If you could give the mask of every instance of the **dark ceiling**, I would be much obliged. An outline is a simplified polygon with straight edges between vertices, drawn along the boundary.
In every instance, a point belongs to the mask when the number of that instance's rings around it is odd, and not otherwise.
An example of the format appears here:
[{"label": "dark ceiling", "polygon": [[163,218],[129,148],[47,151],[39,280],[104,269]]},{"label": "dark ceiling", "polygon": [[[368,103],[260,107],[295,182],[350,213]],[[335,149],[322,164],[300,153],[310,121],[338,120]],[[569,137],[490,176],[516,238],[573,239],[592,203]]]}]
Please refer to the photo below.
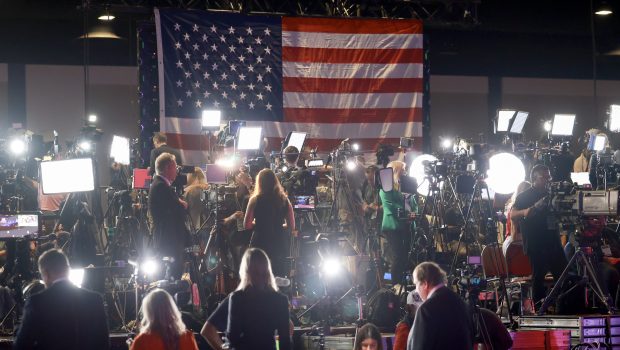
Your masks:
[{"label": "dark ceiling", "polygon": [[[124,40],[92,40],[90,47],[90,63],[98,65],[136,65],[136,22],[152,20],[152,6],[170,6],[209,9],[232,9],[250,13],[261,12],[296,15],[389,17],[419,18],[425,20],[425,33],[428,39],[431,69],[432,74],[549,77],[568,78],[591,78],[593,69],[591,19],[595,28],[597,75],[599,79],[620,79],[620,56],[613,54],[614,50],[620,49],[620,5],[610,3],[617,12],[607,17],[590,16],[590,7],[598,7],[601,0],[558,1],[554,0],[421,0],[417,1],[343,0],[294,0],[244,0],[240,1],[228,0],[91,0],[89,4],[89,26],[98,23],[96,17],[108,6],[117,18],[113,23],[115,32]],[[35,64],[83,64],[83,44],[79,37],[84,31],[83,2],[74,0],[0,0],[0,62]]]}]

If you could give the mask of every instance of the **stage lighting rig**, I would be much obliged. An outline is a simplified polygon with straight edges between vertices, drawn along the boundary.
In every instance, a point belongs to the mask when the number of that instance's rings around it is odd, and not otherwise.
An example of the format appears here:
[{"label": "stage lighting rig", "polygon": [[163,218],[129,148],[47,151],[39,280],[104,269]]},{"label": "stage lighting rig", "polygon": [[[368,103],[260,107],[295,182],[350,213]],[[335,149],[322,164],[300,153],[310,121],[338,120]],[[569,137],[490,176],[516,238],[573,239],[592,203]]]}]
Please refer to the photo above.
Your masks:
[{"label": "stage lighting rig", "polygon": [[259,150],[262,142],[262,127],[250,127],[244,126],[239,128],[237,144],[237,150]]},{"label": "stage lighting rig", "polygon": [[608,111],[609,116],[608,121],[608,128],[610,131],[615,133],[620,132],[620,105],[617,105],[613,104],[615,105],[610,105],[609,112]]},{"label": "stage lighting rig", "polygon": [[499,132],[508,132],[510,127],[510,123],[516,112],[515,110],[498,110],[497,112],[496,123],[496,133]]},{"label": "stage lighting rig", "polygon": [[89,114],[86,120],[86,126],[93,127],[95,127],[97,123],[98,119],[97,115],[93,114]]},{"label": "stage lighting rig", "polygon": [[306,139],[308,134],[305,132],[301,132],[293,131],[288,133],[283,143],[282,147],[282,151],[289,146],[293,146],[297,148],[297,150],[301,153],[305,144]]},{"label": "stage lighting rig", "polygon": [[203,110],[201,118],[201,126],[203,131],[211,132],[218,131],[220,127],[221,119],[221,110]]},{"label": "stage lighting rig", "polygon": [[486,181],[489,187],[495,192],[501,194],[510,194],[515,191],[519,183],[525,179],[525,168],[521,160],[514,155],[509,153],[498,153],[489,158],[489,168],[487,172],[487,177]]},{"label": "stage lighting rig", "polygon": [[555,114],[554,117],[551,130],[551,136],[572,136],[575,122],[576,114]]},{"label": "stage lighting rig", "polygon": [[9,145],[9,149],[12,155],[18,157],[24,155],[27,151],[27,144],[24,138],[22,137],[17,137],[12,139],[11,138]]},{"label": "stage lighting rig", "polygon": [[547,120],[548,121],[544,121],[543,126],[543,130],[548,133],[551,132],[552,128],[552,124],[553,125],[551,121]]},{"label": "stage lighting rig", "polygon": [[521,111],[517,111],[515,115],[514,119],[510,128],[509,133],[514,134],[522,134],[525,124],[529,115],[529,112]]},{"label": "stage lighting rig", "polygon": [[114,135],[113,138],[110,151],[110,157],[117,163],[125,165],[130,165],[130,142],[129,138],[122,137],[120,136]]},{"label": "stage lighting rig", "polygon": [[441,146],[444,151],[447,151],[452,149],[453,143],[452,139],[448,138],[443,138],[441,141]]}]

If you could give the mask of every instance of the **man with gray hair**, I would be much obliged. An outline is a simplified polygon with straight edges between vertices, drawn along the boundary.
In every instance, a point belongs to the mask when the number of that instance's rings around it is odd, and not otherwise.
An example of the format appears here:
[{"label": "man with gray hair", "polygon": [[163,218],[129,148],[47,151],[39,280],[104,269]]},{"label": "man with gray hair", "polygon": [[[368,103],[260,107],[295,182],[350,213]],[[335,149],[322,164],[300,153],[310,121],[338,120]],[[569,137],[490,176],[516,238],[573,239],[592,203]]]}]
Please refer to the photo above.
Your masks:
[{"label": "man with gray hair", "polygon": [[150,187],[148,200],[149,214],[152,221],[153,250],[156,255],[161,258],[165,257],[172,258],[170,266],[170,277],[180,278],[183,272],[184,254],[184,248],[191,242],[190,233],[185,223],[187,203],[179,198],[171,186],[177,176],[177,167],[175,156],[169,153],[161,153],[155,163],[156,174]]},{"label": "man with gray hair", "polygon": [[109,337],[105,312],[102,297],[98,294],[75,286],[68,279],[70,269],[67,257],[62,251],[54,249],[42,254],[38,260],[39,270],[46,289],[39,293],[32,295],[26,302],[23,319],[14,343],[14,349],[49,349],[53,350],[92,349],[109,349]]},{"label": "man with gray hair", "polygon": [[432,262],[423,262],[416,267],[413,272],[413,279],[418,293],[423,302],[419,307],[415,315],[415,319],[407,341],[407,350],[469,350],[473,348],[474,340],[473,332],[472,317],[466,305],[459,296],[446,286],[446,273],[436,264]]}]

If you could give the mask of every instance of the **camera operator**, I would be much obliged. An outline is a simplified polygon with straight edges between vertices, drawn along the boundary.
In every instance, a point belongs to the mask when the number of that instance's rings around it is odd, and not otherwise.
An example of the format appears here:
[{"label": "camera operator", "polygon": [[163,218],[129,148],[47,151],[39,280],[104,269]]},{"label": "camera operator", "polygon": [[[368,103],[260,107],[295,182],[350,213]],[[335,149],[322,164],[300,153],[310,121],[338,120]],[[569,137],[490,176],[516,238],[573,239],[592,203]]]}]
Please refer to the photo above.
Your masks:
[{"label": "camera operator", "polygon": [[370,165],[365,170],[366,179],[362,186],[362,207],[364,212],[366,231],[373,232],[377,232],[379,222],[377,220],[380,208],[379,195],[379,190],[377,189],[375,176],[378,170],[378,167],[374,165]]},{"label": "camera operator", "polygon": [[298,170],[297,162],[299,158],[299,150],[294,146],[288,146],[283,150],[284,164],[285,170],[278,174],[279,179],[283,187],[289,198],[295,194],[295,190],[301,186],[300,181],[298,174]]},{"label": "camera operator", "polygon": [[179,151],[167,145],[167,136],[162,132],[156,132],[152,138],[154,147],[151,151],[150,158],[149,175],[153,175],[156,171],[156,160],[161,154],[165,153],[169,153],[175,155],[175,160],[177,165],[183,165],[181,155]]},{"label": "camera operator", "polygon": [[405,275],[409,268],[408,259],[408,252],[410,245],[411,236],[409,231],[410,225],[410,220],[414,217],[417,210],[417,204],[413,195],[409,197],[410,214],[407,214],[405,197],[400,190],[401,176],[406,176],[406,163],[399,161],[392,161],[388,165],[393,171],[393,189],[387,192],[380,190],[379,194],[383,208],[383,217],[381,227],[383,234],[386,238],[389,246],[387,256],[391,263],[390,271],[393,283],[401,283]]},{"label": "camera operator", "polygon": [[560,240],[558,228],[549,224],[550,219],[547,199],[548,193],[547,188],[551,180],[550,170],[547,166],[540,164],[533,167],[531,171],[531,176],[532,187],[517,196],[510,213],[512,219],[519,222],[523,238],[525,254],[529,256],[532,265],[533,295],[534,301],[538,302],[545,297],[544,279],[547,272],[551,271],[555,281],[557,281],[567,264]]}]

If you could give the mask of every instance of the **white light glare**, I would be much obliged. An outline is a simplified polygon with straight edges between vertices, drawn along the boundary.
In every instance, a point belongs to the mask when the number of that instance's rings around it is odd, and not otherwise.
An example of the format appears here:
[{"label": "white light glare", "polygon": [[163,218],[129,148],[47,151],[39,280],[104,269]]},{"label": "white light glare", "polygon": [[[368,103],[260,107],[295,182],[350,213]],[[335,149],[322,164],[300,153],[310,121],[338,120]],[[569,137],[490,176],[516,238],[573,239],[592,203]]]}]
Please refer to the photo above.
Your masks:
[{"label": "white light glare", "polygon": [[593,148],[594,151],[602,151],[605,149],[606,141],[607,141],[606,137],[601,135],[596,135],[595,138]]},{"label": "white light glare", "polygon": [[360,147],[361,146],[357,143],[353,143],[352,146],[352,150],[355,151],[359,151]]},{"label": "white light glare", "polygon": [[262,127],[241,127],[239,130],[238,144],[237,147],[240,150],[257,150],[260,148],[262,131]]},{"label": "white light glare", "polygon": [[543,125],[543,127],[546,132],[550,132],[552,128],[552,124],[551,121],[545,121]]},{"label": "white light glare", "polygon": [[603,8],[594,12],[596,13],[594,14],[601,16],[607,16],[613,14],[613,11],[609,8]]},{"label": "white light glare", "polygon": [[346,165],[347,170],[352,171],[357,167],[356,162],[353,160],[347,160]]},{"label": "white light glare", "polygon": [[611,105],[610,108],[609,127],[610,131],[615,132],[620,132],[620,105]]},{"label": "white light glare", "polygon": [[334,277],[341,273],[342,267],[342,266],[338,259],[334,258],[326,258],[323,262],[322,267],[323,273],[328,277]]},{"label": "white light glare", "polygon": [[92,146],[91,142],[87,141],[81,141],[78,146],[79,146],[79,148],[85,151],[91,151],[92,147]]},{"label": "white light glare", "polygon": [[499,112],[498,110],[497,131],[500,132],[507,132],[509,129],[510,121],[514,115],[515,114],[515,110],[500,110]]},{"label": "white light glare", "polygon": [[226,157],[217,159],[215,162],[215,164],[223,167],[228,169],[232,169],[234,166],[235,162],[235,158],[232,156],[228,157]]},{"label": "white light glare", "polygon": [[487,172],[488,177],[486,181],[488,185],[494,192],[502,194],[509,194],[515,191],[519,183],[525,179],[525,169],[520,159],[514,155],[509,153],[500,153],[493,156],[489,159],[489,169]]},{"label": "white light glare", "polygon": [[105,14],[98,17],[98,19],[102,21],[111,21],[115,19],[115,16],[110,14]]},{"label": "white light glare", "polygon": [[88,116],[88,122],[91,123],[96,123],[97,121],[97,115],[93,114],[92,114]]},{"label": "white light glare", "polygon": [[113,138],[110,151],[110,157],[117,163],[125,165],[129,165],[130,161],[130,150],[129,139],[121,136],[114,135]]},{"label": "white light glare", "polygon": [[441,141],[441,145],[443,149],[448,149],[452,147],[452,140],[448,138],[445,138]]},{"label": "white light glare", "polygon": [[26,150],[26,142],[22,139],[18,138],[14,138],[16,139],[11,140],[9,145],[11,153],[18,156],[23,154]]},{"label": "white light glare", "polygon": [[85,272],[86,271],[82,268],[80,269],[70,269],[69,274],[69,281],[78,287],[81,287],[84,278]]},{"label": "white light glare", "polygon": [[140,267],[141,271],[146,275],[150,275],[151,276],[155,274],[159,269],[159,264],[154,260],[145,260]]},{"label": "white light glare", "polygon": [[425,196],[429,194],[430,183],[426,177],[424,169],[425,169],[425,164],[437,161],[438,160],[435,156],[428,154],[422,154],[414,159],[411,164],[409,168],[409,176],[415,178],[417,182],[418,186],[417,190],[418,194]]},{"label": "white light glare", "polygon": [[282,166],[281,171],[285,173],[286,171],[287,173],[288,167],[287,166]]},{"label": "white light glare", "polygon": [[42,189],[44,194],[50,194],[74,192],[90,191],[94,190],[94,179],[92,162],[92,158],[82,158],[78,159],[41,162],[41,180]]},{"label": "white light glare", "polygon": [[202,111],[202,115],[201,124],[203,129],[219,129],[221,121],[221,111],[219,110],[204,110]]}]

